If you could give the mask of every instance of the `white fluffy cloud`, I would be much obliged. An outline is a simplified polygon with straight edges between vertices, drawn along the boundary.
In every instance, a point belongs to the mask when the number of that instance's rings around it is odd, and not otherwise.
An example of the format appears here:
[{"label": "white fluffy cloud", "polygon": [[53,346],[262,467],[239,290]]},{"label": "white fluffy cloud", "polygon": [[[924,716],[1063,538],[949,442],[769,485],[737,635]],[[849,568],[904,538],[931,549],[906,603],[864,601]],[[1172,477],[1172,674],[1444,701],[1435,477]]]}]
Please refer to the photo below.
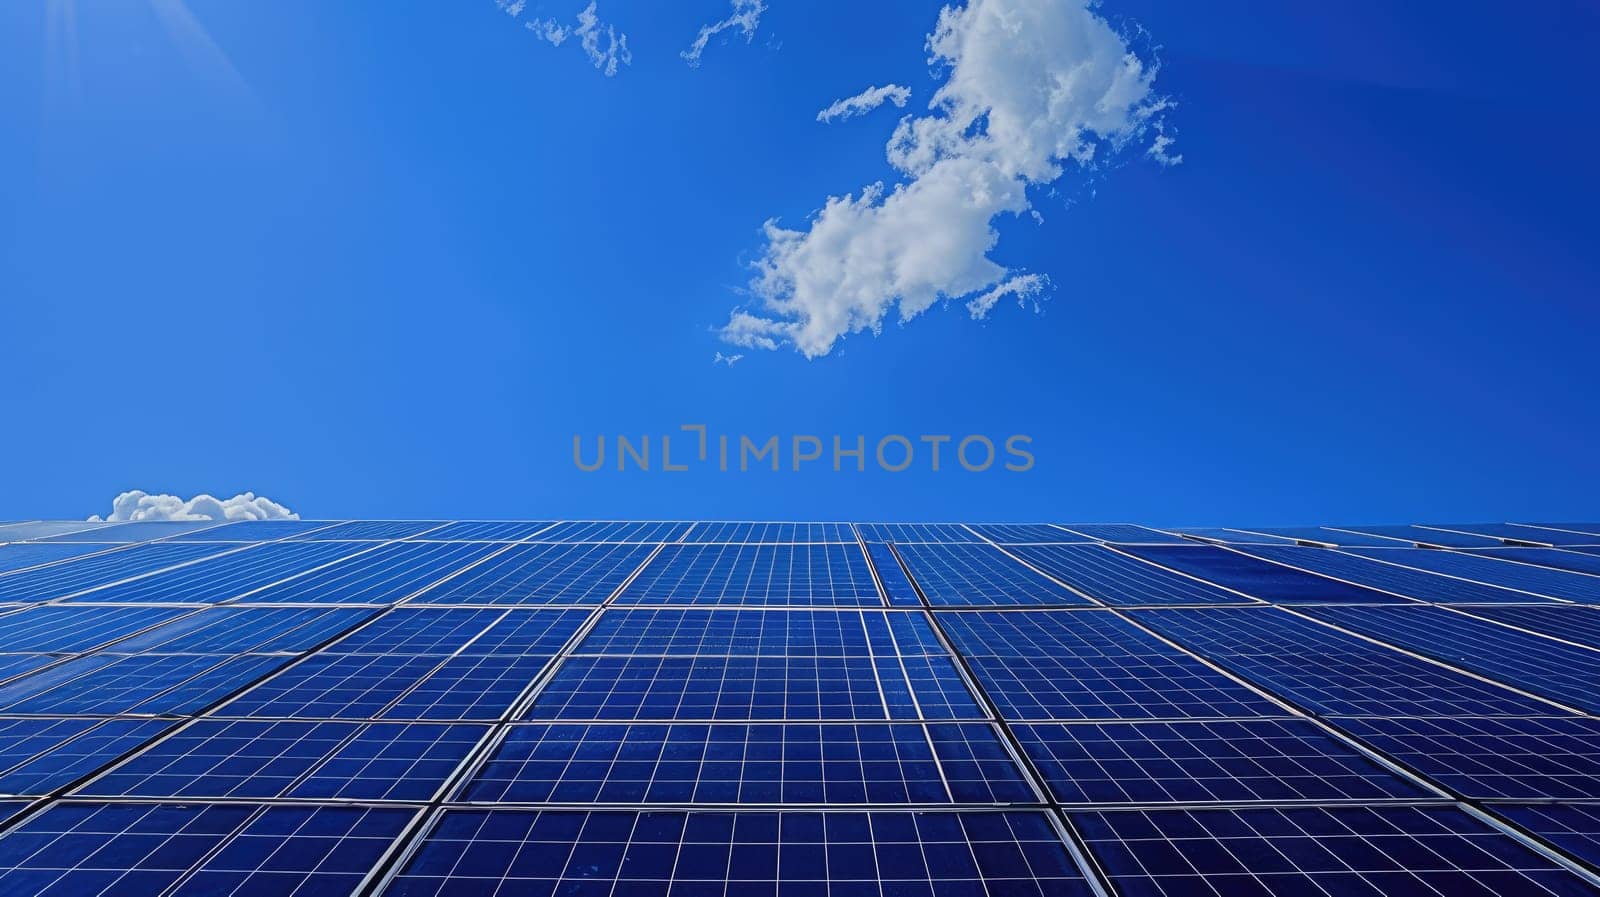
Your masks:
[{"label": "white fluffy cloud", "polygon": [[766,243],[751,284],[757,307],[736,310],[720,333],[731,344],[766,350],[789,345],[811,358],[828,354],[843,335],[864,330],[878,331],[892,307],[905,322],[942,299],[967,299],[971,315],[983,318],[1000,298],[1037,299],[1047,283],[1043,277],[1020,274],[988,257],[998,241],[995,218],[1032,211],[1027,188],[1056,182],[1071,169],[1090,169],[1124,148],[1156,138],[1146,151],[1159,162],[1177,162],[1161,117],[1170,104],[1154,92],[1155,64],[1139,56],[1127,39],[1095,13],[1096,0],[971,0],[963,7],[944,7],[928,44],[932,64],[945,75],[926,115],[903,117],[888,143],[887,158],[904,179],[892,188],[876,183],[855,196],[831,197],[802,230],[766,223]]},{"label": "white fluffy cloud", "polygon": [[897,107],[903,108],[909,100],[911,92],[908,87],[892,84],[881,87],[871,87],[854,96],[837,100],[817,114],[817,121],[827,123],[839,119],[845,119],[865,114],[877,108],[886,102],[891,102]]},{"label": "white fluffy cloud", "polygon": [[[621,66],[632,64],[632,53],[628,46],[627,35],[617,31],[614,26],[600,22],[597,11],[597,0],[591,0],[587,7],[577,14],[577,24],[569,26],[554,19],[535,18],[524,21],[524,26],[538,38],[558,47],[564,44],[569,37],[578,37],[580,46],[595,68],[608,77],[616,76]],[[527,5],[526,0],[496,0],[497,7],[513,18],[520,18]]]},{"label": "white fluffy cloud", "polygon": [[140,490],[131,490],[118,495],[108,516],[91,515],[89,521],[126,522],[157,521],[224,521],[298,519],[298,515],[285,506],[247,491],[223,501],[204,493],[187,500],[171,494],[152,495]]},{"label": "white fluffy cloud", "polygon": [[702,56],[710,40],[722,31],[737,30],[748,42],[753,39],[762,16],[766,10],[765,0],[732,0],[732,11],[729,17],[702,27],[691,47],[680,54],[691,67],[698,67]]}]

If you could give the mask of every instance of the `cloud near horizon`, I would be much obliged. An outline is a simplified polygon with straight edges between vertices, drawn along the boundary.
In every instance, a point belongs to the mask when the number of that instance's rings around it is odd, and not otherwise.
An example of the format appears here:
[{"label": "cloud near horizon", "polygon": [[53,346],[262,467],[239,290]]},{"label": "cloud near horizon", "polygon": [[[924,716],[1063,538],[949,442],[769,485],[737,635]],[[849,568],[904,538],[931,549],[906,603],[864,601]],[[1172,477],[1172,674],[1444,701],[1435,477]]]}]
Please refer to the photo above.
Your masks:
[{"label": "cloud near horizon", "polygon": [[172,494],[150,494],[140,490],[131,490],[116,496],[109,516],[91,515],[88,520],[94,522],[207,521],[234,521],[299,519],[299,515],[283,505],[251,492],[245,492],[222,501],[206,493],[186,500]]},{"label": "cloud near horizon", "polygon": [[1038,301],[1048,281],[990,259],[999,239],[995,219],[1033,211],[1028,188],[1053,184],[1072,171],[1094,171],[1127,147],[1150,142],[1145,155],[1162,164],[1177,164],[1163,116],[1171,104],[1153,90],[1158,67],[1095,12],[1095,0],[971,0],[964,6],[944,7],[927,42],[931,62],[944,78],[925,115],[907,115],[899,122],[885,149],[901,180],[891,188],[877,182],[853,194],[830,197],[802,228],[786,228],[773,219],[764,224],[765,243],[749,287],[756,303],[733,311],[720,334],[730,345],[771,350],[789,346],[811,358],[829,355],[843,336],[860,331],[879,332],[892,307],[904,323],[943,299],[966,299],[971,316],[983,319],[1001,297]]}]

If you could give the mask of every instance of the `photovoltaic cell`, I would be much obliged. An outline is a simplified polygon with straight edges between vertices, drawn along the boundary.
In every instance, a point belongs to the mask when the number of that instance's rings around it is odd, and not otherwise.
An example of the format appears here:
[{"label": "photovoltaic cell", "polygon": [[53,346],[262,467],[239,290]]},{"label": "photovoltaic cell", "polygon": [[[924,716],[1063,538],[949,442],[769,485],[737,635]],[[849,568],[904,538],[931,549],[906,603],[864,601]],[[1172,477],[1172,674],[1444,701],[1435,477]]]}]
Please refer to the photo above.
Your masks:
[{"label": "photovoltaic cell", "polygon": [[1070,815],[1124,897],[1174,897],[1195,894],[1448,895],[1452,897],[1589,894],[1594,889],[1575,873],[1462,810],[1451,807],[1310,807],[1302,808],[1214,809],[1083,812]]},{"label": "photovoltaic cell", "polygon": [[739,542],[744,543],[804,543],[845,542],[854,543],[856,539],[853,528],[849,524],[833,523],[761,523],[739,522],[705,522],[695,524],[682,541],[693,543]]},{"label": "photovoltaic cell", "polygon": [[1250,531],[1279,536],[1299,541],[1315,542],[1343,546],[1393,547],[1398,544],[1396,539],[1322,527],[1269,527]]},{"label": "photovoltaic cell", "polygon": [[296,540],[327,541],[385,541],[415,537],[425,537],[428,533],[441,527],[445,521],[351,521],[332,525],[292,537]]},{"label": "photovoltaic cell", "polygon": [[1582,644],[1600,650],[1600,607],[1577,605],[1562,605],[1550,604],[1507,607],[1473,608],[1470,613],[1506,624],[1530,630],[1548,636]]},{"label": "photovoltaic cell", "polygon": [[45,537],[50,542],[133,543],[162,539],[202,530],[218,528],[216,521],[151,521],[122,523],[54,535]]},{"label": "photovoltaic cell", "polygon": [[98,608],[48,605],[29,607],[17,612],[0,616],[0,645],[8,652],[75,653],[92,649],[191,612],[187,610],[168,608],[126,608],[110,614]]},{"label": "photovoltaic cell", "polygon": [[1049,724],[1022,724],[1014,727],[1019,739],[1061,803],[1162,803],[1327,801],[1424,797],[1426,793],[1335,738],[1308,720],[1299,719]]},{"label": "photovoltaic cell", "polygon": [[573,653],[577,654],[629,654],[835,656],[906,653],[943,653],[930,626],[922,614],[873,610],[856,611],[731,609],[711,610],[609,608]]},{"label": "photovoltaic cell", "polygon": [[[373,549],[376,543],[362,542],[284,542],[251,546],[242,551],[235,550],[179,567],[82,592],[70,600],[76,602],[106,603],[117,602],[216,603],[231,599]],[[217,544],[214,548],[238,549],[242,546]]]},{"label": "photovoltaic cell", "polygon": [[415,816],[416,810],[303,806],[60,803],[27,820],[0,837],[0,891],[49,897],[122,894],[205,895],[344,894],[353,892],[389,850],[395,838]]},{"label": "photovoltaic cell", "polygon": [[896,548],[913,577],[933,606],[1093,606],[1093,602],[1053,581],[995,547],[981,544],[967,545],[906,544]]},{"label": "photovoltaic cell", "polygon": [[282,656],[258,655],[219,656],[211,655],[120,655],[96,654],[77,658],[0,685],[0,712],[22,714],[60,714],[193,713],[286,663]]},{"label": "photovoltaic cell", "polygon": [[0,525],[0,542],[17,542],[47,538],[64,534],[94,529],[105,528],[107,524],[98,522],[70,521],[38,521],[27,523],[16,523]]},{"label": "photovoltaic cell", "polygon": [[1274,608],[1219,608],[1204,610],[1143,610],[1131,612],[1138,620],[1201,655],[1268,690],[1317,712],[1338,715],[1422,717],[1455,716],[1539,716],[1559,714],[1554,706],[1510,690],[1343,633]]},{"label": "photovoltaic cell", "polygon": [[[1298,540],[1292,537],[1267,532],[1214,527],[1184,527],[1176,531],[1183,535],[1207,541],[1229,544],[1295,544]],[[1321,542],[1332,542],[1322,538]]]},{"label": "photovoltaic cell", "polygon": [[1568,804],[1527,806],[1496,806],[1495,810],[1512,821],[1594,866],[1600,866],[1600,805]]},{"label": "photovoltaic cell", "polygon": [[112,719],[32,717],[0,720],[0,793],[11,795],[44,795],[69,784],[154,738],[173,724],[169,721],[146,719]]},{"label": "photovoltaic cell", "polygon": [[1178,536],[1168,533],[1141,526],[1126,524],[1063,524],[1064,528],[1089,538],[1105,542],[1137,544],[1142,543],[1169,544],[1185,544],[1185,540]]},{"label": "photovoltaic cell", "polygon": [[223,551],[236,550],[238,546],[206,544],[161,544],[137,545],[120,550],[97,554],[50,566],[18,572],[0,578],[0,601],[45,601],[126,579]]},{"label": "photovoltaic cell", "polygon": [[0,544],[0,575],[57,562],[106,549],[104,545],[75,545],[55,543]]},{"label": "photovoltaic cell", "polygon": [[431,541],[472,541],[515,542],[531,538],[554,525],[549,521],[520,522],[504,521],[459,521],[428,531],[419,538]]},{"label": "photovoltaic cell", "polygon": [[371,609],[313,608],[209,607],[118,642],[105,649],[110,653],[194,653],[215,654],[297,652],[309,650],[377,613]]},{"label": "photovoltaic cell", "polygon": [[1488,523],[1484,524],[1436,524],[1431,527],[1501,539],[1516,540],[1554,545],[1600,545],[1600,537],[1586,535],[1554,529],[1542,529],[1537,527],[1506,523]]},{"label": "photovoltaic cell", "polygon": [[900,544],[923,543],[968,543],[984,541],[975,532],[960,524],[938,523],[870,523],[856,525],[864,540]]},{"label": "photovoltaic cell", "polygon": [[514,725],[486,764],[471,779],[460,798],[467,801],[512,803],[689,804],[912,804],[1033,802],[1036,798],[990,724],[693,724]]},{"label": "photovoltaic cell", "polygon": [[1350,549],[1355,553],[1389,562],[1520,590],[1544,596],[1590,603],[1600,603],[1600,577],[1590,576],[1458,552],[1411,549]]},{"label": "photovoltaic cell", "polygon": [[882,606],[882,602],[863,553],[857,544],[765,545],[714,544],[710,545],[669,545],[662,549],[618,596],[619,603],[650,603],[847,606]]},{"label": "photovoltaic cell", "polygon": [[237,600],[246,603],[359,603],[379,604],[396,602],[440,581],[503,548],[495,543],[456,543],[398,542],[381,546],[348,559],[242,595]]},{"label": "photovoltaic cell", "polygon": [[1058,546],[1014,546],[1009,551],[1053,577],[1106,604],[1123,606],[1187,604],[1252,603],[1255,599],[1129,556],[1104,545],[1062,545]]},{"label": "photovoltaic cell", "polygon": [[887,544],[874,542],[866,545],[870,560],[877,573],[883,589],[890,604],[896,606],[916,607],[921,606],[921,600],[895,554]]},{"label": "photovoltaic cell", "polygon": [[981,612],[942,615],[939,620],[1006,718],[1015,720],[1142,719],[1282,715],[1285,711],[1232,680],[1113,615],[1099,611]]},{"label": "photovoltaic cell", "polygon": [[1436,607],[1321,607],[1304,609],[1307,614],[1394,645],[1432,657],[1567,704],[1594,711],[1600,709],[1600,651],[1565,644]]},{"label": "photovoltaic cell", "polygon": [[201,719],[138,753],[74,792],[89,797],[274,799],[278,798],[428,801],[489,730],[487,726],[465,724],[316,722]]},{"label": "photovoltaic cell", "polygon": [[966,527],[982,538],[1001,544],[1060,543],[1080,543],[1093,541],[1088,537],[1050,524],[968,524]]},{"label": "photovoltaic cell", "polygon": [[283,539],[312,532],[333,525],[326,521],[280,520],[264,520],[260,521],[240,521],[179,534],[169,539],[175,542],[194,541],[217,542],[259,542]]},{"label": "photovoltaic cell", "polygon": [[1231,550],[1210,546],[1137,546],[1124,546],[1122,550],[1137,557],[1257,598],[1276,603],[1387,603],[1404,602],[1403,598],[1275,564]]},{"label": "photovoltaic cell", "polygon": [[1045,813],[1017,811],[995,812],[671,812],[466,810],[447,810],[385,894],[394,897],[446,894],[663,894],[887,894],[926,897],[963,897],[984,893],[1009,897],[1076,897],[1092,893]]},{"label": "photovoltaic cell", "polygon": [[669,543],[679,541],[690,529],[693,524],[682,522],[559,522],[537,536],[539,542],[615,542],[638,543]]},{"label": "photovoltaic cell", "polygon": [[639,544],[564,544],[538,543],[517,545],[462,574],[416,595],[410,603],[441,603],[521,605],[602,603],[649,557],[653,547]]},{"label": "photovoltaic cell", "polygon": [[1565,549],[1509,547],[1505,548],[1473,550],[1465,553],[1514,561],[1557,569],[1600,576],[1600,556]]},{"label": "photovoltaic cell", "polygon": [[1251,546],[1243,550],[1263,559],[1342,579],[1422,601],[1449,603],[1522,603],[1537,599],[1525,593],[1381,562],[1367,558],[1327,549],[1298,547],[1290,548]]},{"label": "photovoltaic cell", "polygon": [[1502,540],[1410,525],[1362,525],[1332,527],[1337,530],[1391,538],[1401,541],[1443,547],[1457,547],[1464,548],[1502,546]]},{"label": "photovoltaic cell", "polygon": [[1453,792],[1473,798],[1549,799],[1600,798],[1600,721],[1582,717],[1518,718],[1483,718],[1462,717],[1426,719],[1360,718],[1340,719],[1340,727],[1390,757],[1394,757]]}]

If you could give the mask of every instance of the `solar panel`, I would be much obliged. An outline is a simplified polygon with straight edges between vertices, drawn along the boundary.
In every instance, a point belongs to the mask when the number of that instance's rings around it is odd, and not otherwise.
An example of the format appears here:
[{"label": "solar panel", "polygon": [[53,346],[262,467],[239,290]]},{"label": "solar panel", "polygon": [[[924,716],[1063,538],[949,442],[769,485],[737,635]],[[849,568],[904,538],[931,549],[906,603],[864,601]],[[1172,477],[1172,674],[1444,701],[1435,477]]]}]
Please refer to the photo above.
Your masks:
[{"label": "solar panel", "polygon": [[[245,521],[201,529],[108,527],[103,539],[161,535],[162,542],[23,542],[0,545],[0,885],[18,894],[548,894],[886,897],[1051,895],[1600,893],[1594,861],[1600,822],[1600,602],[1581,604],[1596,551],[1581,548],[1407,548],[1408,543],[1317,528],[1275,529],[1222,546],[1192,543],[1137,525],[357,521]],[[0,525],[0,534],[60,535],[84,526]],[[1338,551],[1271,539],[1322,534]]]},{"label": "solar panel", "polygon": [[1600,604],[1600,577],[1549,569],[1465,553],[1411,549],[1350,549],[1355,553],[1389,562],[1527,592],[1539,596]]},{"label": "solar panel", "polygon": [[1135,558],[1104,545],[1063,545],[1059,546],[1016,546],[1009,549],[1013,554],[1054,578],[1105,604],[1125,606],[1184,604],[1253,603],[1255,599]]},{"label": "solar panel", "polygon": [[1301,808],[1150,810],[1075,813],[1071,816],[1123,895],[1252,894],[1447,894],[1455,897],[1587,893],[1592,887],[1571,870],[1464,811],[1451,807],[1311,807]]},{"label": "solar panel", "polygon": [[1341,742],[1311,722],[1301,719],[1057,724],[1033,723],[1016,726],[1017,736],[1060,802],[1071,804],[1154,804],[1158,803],[1344,801],[1426,797],[1423,790]]},{"label": "solar panel", "polygon": [[1045,813],[1035,812],[701,812],[537,811],[457,809],[445,811],[385,894],[400,897],[446,893],[569,894],[594,892],[612,894],[780,894],[803,893],[924,895],[946,897],[984,893],[1022,897],[1074,897],[1093,894]]},{"label": "solar panel", "polygon": [[1600,721],[1582,717],[1478,718],[1470,717],[1418,719],[1368,717],[1341,719],[1339,726],[1386,755],[1395,758],[1453,792],[1473,798],[1549,799],[1600,798]]},{"label": "solar panel", "polygon": [[905,544],[896,549],[931,604],[938,606],[1093,606],[1093,602],[1032,569],[1000,549],[989,545],[939,545]]},{"label": "solar panel", "polygon": [[26,523],[15,523],[0,525],[0,541],[9,542],[20,542],[48,538],[59,535],[107,527],[106,523],[75,521],[35,521]]},{"label": "solar panel", "polygon": [[1412,651],[1439,659],[1555,700],[1592,711],[1600,710],[1600,652],[1525,633],[1436,607],[1306,607],[1305,613]]},{"label": "solar panel", "polygon": [[1551,529],[1507,523],[1489,523],[1485,524],[1437,524],[1432,527],[1500,539],[1555,545],[1600,545],[1600,537]]},{"label": "solar panel", "polygon": [[1328,549],[1299,547],[1252,546],[1240,549],[1257,557],[1422,601],[1460,603],[1523,603],[1532,599],[1528,594],[1413,569]]},{"label": "solar panel", "polygon": [[42,538],[52,542],[134,543],[162,539],[209,529],[216,529],[218,525],[215,521],[154,521],[123,523],[34,538]]},{"label": "solar panel", "polygon": [[1492,547],[1504,544],[1500,539],[1454,532],[1446,530],[1410,525],[1362,525],[1358,526],[1337,526],[1332,529],[1346,532],[1391,538],[1399,541],[1438,547],[1457,547],[1461,548]]},{"label": "solar panel", "polygon": [[89,895],[120,893],[191,895],[214,894],[338,894],[354,892],[417,812],[411,809],[233,804],[223,805],[65,802],[29,818],[0,839],[0,888],[18,894]]},{"label": "solar panel", "polygon": [[741,544],[667,545],[641,570],[617,599],[623,603],[647,603],[854,606],[882,606],[882,602],[861,547],[855,543],[788,545]]},{"label": "solar panel", "polygon": [[1231,550],[1210,546],[1159,546],[1131,545],[1120,549],[1131,555],[1253,597],[1277,603],[1320,603],[1343,602],[1372,603],[1397,602],[1405,600],[1396,596],[1272,563]]},{"label": "solar panel", "polygon": [[1098,611],[976,612],[941,616],[941,623],[1008,720],[1139,719],[1280,715],[1283,711],[1263,697],[1117,617]]}]

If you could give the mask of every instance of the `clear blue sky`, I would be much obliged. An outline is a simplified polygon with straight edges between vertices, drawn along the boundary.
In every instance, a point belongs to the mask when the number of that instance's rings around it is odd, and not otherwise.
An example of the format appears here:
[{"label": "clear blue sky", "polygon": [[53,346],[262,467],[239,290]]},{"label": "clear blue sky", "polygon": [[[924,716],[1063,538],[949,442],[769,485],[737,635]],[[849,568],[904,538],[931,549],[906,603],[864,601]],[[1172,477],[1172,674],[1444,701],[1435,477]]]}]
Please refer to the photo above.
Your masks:
[{"label": "clear blue sky", "polygon": [[[902,178],[884,158],[898,117],[923,113],[937,82],[923,46],[941,3],[771,0],[753,40],[712,38],[697,69],[679,57],[699,27],[729,13],[727,0],[601,0],[599,17],[627,36],[633,60],[610,78],[592,68],[575,40],[553,47],[522,26],[536,14],[571,24],[582,2],[544,0],[513,20],[490,1],[439,3],[220,2],[134,1],[12,0],[0,12],[0,504],[0,518],[85,517],[125,489],[227,495],[253,489],[312,517],[636,517],[1136,520],[1160,524],[1591,518],[1600,507],[1594,452],[1600,428],[1600,234],[1593,3],[1353,2],[1334,4],[1104,0],[1100,13],[1157,50],[1182,164],[1165,168],[1133,152],[1087,179],[1074,173],[1029,194],[1043,221],[1002,215],[993,260],[1051,279],[1042,314],[1003,301],[980,323],[953,301],[875,336],[854,333],[826,357],[729,347],[713,332],[742,304],[769,217],[799,229],[827,197]],[[1038,464],[1028,473],[579,473],[570,460],[573,434],[660,433],[689,422],[736,434],[1028,433]],[[831,101],[889,81],[913,88],[910,105],[823,125],[814,116]],[[711,362],[718,350],[747,355],[733,367]]]}]

